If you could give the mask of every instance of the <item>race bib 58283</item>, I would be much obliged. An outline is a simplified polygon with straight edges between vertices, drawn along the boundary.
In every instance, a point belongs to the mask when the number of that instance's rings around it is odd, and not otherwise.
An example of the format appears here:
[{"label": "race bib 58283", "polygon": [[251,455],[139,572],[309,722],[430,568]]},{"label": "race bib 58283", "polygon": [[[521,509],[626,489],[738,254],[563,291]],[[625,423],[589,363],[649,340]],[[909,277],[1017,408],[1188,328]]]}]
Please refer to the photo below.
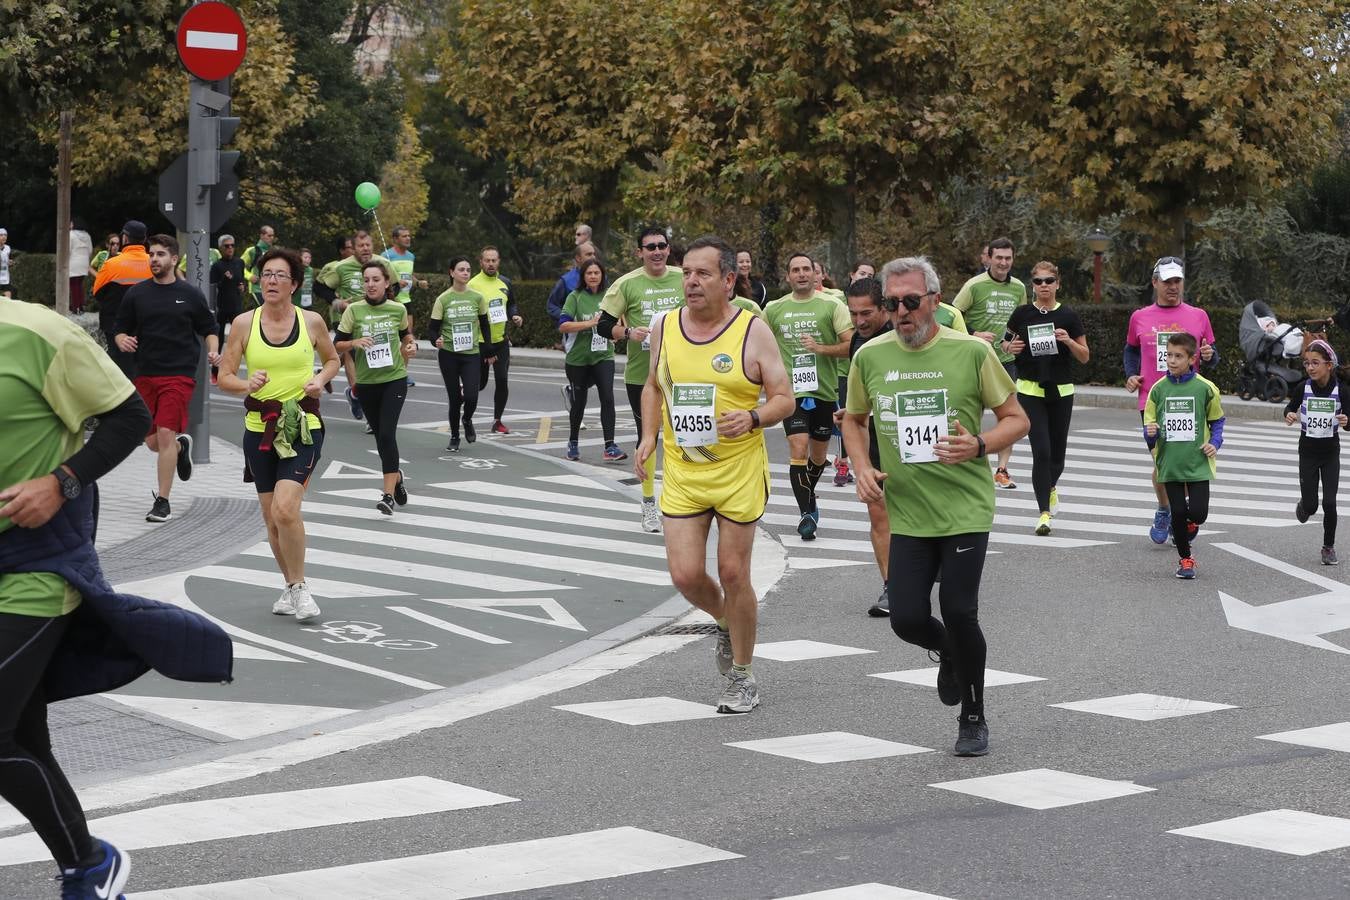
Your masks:
[{"label": "race bib 58283", "polygon": [[1166,442],[1185,443],[1194,443],[1197,438],[1197,419],[1195,407],[1195,399],[1191,397],[1166,397],[1164,401],[1162,428],[1163,438]]}]

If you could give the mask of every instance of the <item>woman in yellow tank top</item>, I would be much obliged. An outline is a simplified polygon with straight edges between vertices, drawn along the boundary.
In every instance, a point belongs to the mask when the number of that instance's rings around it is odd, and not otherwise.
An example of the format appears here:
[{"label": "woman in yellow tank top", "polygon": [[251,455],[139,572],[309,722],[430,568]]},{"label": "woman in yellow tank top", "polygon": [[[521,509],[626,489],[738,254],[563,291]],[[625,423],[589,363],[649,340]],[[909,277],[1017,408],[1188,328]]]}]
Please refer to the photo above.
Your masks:
[{"label": "woman in yellow tank top", "polygon": [[[275,247],[264,254],[258,262],[263,302],[258,308],[242,314],[233,321],[221,363],[218,385],[225,392],[245,398],[245,432],[243,447],[247,465],[245,479],[254,481],[272,550],[286,585],[271,611],[307,622],[321,613],[304,581],[305,533],[300,507],[308,481],[318,461],[323,440],[322,420],[319,415],[319,395],[338,371],[339,359],[321,315],[293,305],[292,296],[302,285],[305,269],[299,256],[292,251]],[[317,350],[323,367],[316,375],[312,365]],[[241,360],[247,365],[247,381],[237,375]]]}]

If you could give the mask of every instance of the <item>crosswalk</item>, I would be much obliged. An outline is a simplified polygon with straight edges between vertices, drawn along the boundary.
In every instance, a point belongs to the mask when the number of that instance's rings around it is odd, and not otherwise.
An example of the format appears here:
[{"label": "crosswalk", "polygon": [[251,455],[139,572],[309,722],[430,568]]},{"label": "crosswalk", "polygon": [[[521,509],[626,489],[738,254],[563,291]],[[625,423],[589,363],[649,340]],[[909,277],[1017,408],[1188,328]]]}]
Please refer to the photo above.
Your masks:
[{"label": "crosswalk", "polygon": [[[1066,469],[1058,484],[1060,502],[1050,536],[1034,535],[1040,512],[1032,491],[1030,450],[1025,441],[1016,446],[1010,471],[1019,487],[996,492],[996,512],[990,538],[993,553],[1020,547],[1069,551],[1121,543],[1145,543],[1157,502],[1150,480],[1152,465],[1139,433],[1129,428],[1085,428],[1071,433]],[[1285,528],[1297,525],[1291,512],[1299,494],[1297,486],[1297,433],[1276,423],[1229,421],[1219,459],[1217,479],[1211,483],[1210,517],[1203,533],[1214,536],[1234,527]],[[770,461],[771,497],[762,525],[784,546],[791,564],[801,569],[822,565],[865,565],[873,556],[868,518],[851,484],[836,488],[832,481],[833,469],[828,467],[817,488],[821,518],[816,540],[804,543],[795,532],[800,518],[789,482],[786,460]],[[616,438],[626,448],[636,441],[631,418],[620,413]],[[530,449],[554,455],[566,446],[565,440],[522,444]],[[588,448],[598,450],[604,441],[596,436],[579,441],[584,457]],[[617,480],[630,476],[628,468],[601,467]]]}]

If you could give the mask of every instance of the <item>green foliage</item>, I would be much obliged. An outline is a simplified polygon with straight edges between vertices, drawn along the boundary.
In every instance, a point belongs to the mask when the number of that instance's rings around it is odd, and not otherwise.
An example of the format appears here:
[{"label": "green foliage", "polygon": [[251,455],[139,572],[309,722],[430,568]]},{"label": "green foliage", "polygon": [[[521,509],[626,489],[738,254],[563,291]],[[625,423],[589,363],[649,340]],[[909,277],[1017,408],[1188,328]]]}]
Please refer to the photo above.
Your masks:
[{"label": "green foliage", "polygon": [[[1049,206],[1075,212],[1088,220],[1122,213],[1129,228],[1159,235],[1166,250],[1184,250],[1187,221],[1200,221],[1209,210],[1268,199],[1326,157],[1335,139],[1334,117],[1342,100],[1345,82],[1343,63],[1344,3],[1337,0],[1304,0],[1279,4],[1277,15],[1266,0],[1176,0],[1163,4],[1113,4],[1090,0],[1024,0],[1014,5],[971,0],[967,6],[965,58],[980,112],[973,120],[980,128],[991,175],[1002,171]],[[1041,47],[1054,40],[1055,52],[1012,52],[1009,48]]]},{"label": "green foliage", "polygon": [[12,257],[10,266],[12,291],[15,298],[50,306],[55,304],[55,255],[46,253],[22,253]]}]

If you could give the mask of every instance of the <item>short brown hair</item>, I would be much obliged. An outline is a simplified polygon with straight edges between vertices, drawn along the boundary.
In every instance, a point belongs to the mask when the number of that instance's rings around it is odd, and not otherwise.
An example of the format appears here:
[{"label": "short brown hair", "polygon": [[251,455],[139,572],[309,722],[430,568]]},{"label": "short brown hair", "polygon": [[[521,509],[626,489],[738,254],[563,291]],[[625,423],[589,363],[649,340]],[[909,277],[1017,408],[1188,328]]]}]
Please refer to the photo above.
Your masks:
[{"label": "short brown hair", "polygon": [[147,249],[152,246],[158,245],[163,247],[168,250],[171,256],[179,256],[179,246],[175,237],[165,234],[156,234],[150,236],[146,243]]},{"label": "short brown hair", "polygon": [[1196,338],[1188,332],[1180,332],[1172,334],[1167,341],[1168,346],[1176,346],[1185,350],[1189,356],[1195,357],[1198,351],[1198,346]]},{"label": "short brown hair", "polygon": [[1059,269],[1054,263],[1047,260],[1041,260],[1031,267],[1031,273],[1032,275],[1040,271],[1048,271],[1058,278],[1059,274]]}]

